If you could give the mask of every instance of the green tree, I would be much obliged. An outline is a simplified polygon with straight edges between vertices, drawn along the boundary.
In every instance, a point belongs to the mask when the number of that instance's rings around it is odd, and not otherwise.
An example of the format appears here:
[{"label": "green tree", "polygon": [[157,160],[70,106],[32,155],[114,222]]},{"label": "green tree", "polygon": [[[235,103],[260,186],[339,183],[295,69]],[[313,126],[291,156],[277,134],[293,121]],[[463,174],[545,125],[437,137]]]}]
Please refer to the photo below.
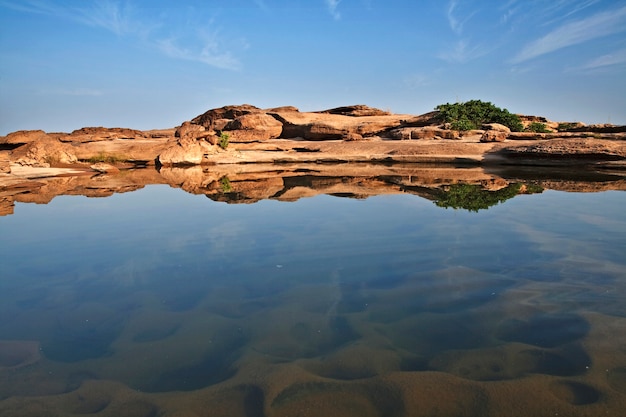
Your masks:
[{"label": "green tree", "polygon": [[520,131],[524,129],[520,119],[517,115],[511,113],[506,109],[502,109],[489,102],[484,102],[480,100],[470,100],[470,101],[452,104],[448,103],[439,105],[434,109],[439,111],[439,119],[445,123],[450,123],[452,129],[465,131],[466,130],[479,129],[484,123],[498,123],[507,126],[513,131]]},{"label": "green tree", "polygon": [[449,186],[447,190],[440,191],[439,198],[434,202],[437,206],[445,208],[462,209],[474,212],[481,210],[485,210],[493,206],[504,202],[518,195],[524,186],[526,194],[540,193],[544,190],[539,185],[515,183],[496,191],[489,191],[484,189],[479,185],[459,183]]},{"label": "green tree", "polygon": [[541,133],[548,133],[552,131],[547,128],[546,124],[538,122],[532,122],[525,130],[530,132]]}]

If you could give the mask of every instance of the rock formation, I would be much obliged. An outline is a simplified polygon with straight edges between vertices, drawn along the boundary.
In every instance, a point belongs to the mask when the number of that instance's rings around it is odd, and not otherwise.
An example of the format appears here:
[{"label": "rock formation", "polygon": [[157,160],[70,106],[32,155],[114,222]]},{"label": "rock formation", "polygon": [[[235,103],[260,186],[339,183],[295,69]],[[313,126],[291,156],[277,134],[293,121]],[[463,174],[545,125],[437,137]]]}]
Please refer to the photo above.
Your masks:
[{"label": "rock formation", "polygon": [[174,129],[143,131],[125,128],[85,127],[69,133],[48,133],[38,130],[15,132],[0,138],[0,174],[10,174],[12,165],[36,167],[58,167],[85,164],[85,170],[98,161],[114,165],[146,166],[156,163],[163,166],[287,162],[394,162],[497,163],[532,164],[535,160],[542,164],[584,164],[611,161],[614,170],[625,164],[626,127],[601,125],[586,127],[576,123],[558,123],[536,116],[522,116],[523,123],[544,123],[552,129],[550,133],[512,132],[506,127],[494,123],[483,125],[480,130],[457,131],[440,122],[437,111],[416,116],[396,114],[362,105],[345,106],[316,112],[302,112],[291,106],[263,109],[247,104],[213,109],[195,117]]}]

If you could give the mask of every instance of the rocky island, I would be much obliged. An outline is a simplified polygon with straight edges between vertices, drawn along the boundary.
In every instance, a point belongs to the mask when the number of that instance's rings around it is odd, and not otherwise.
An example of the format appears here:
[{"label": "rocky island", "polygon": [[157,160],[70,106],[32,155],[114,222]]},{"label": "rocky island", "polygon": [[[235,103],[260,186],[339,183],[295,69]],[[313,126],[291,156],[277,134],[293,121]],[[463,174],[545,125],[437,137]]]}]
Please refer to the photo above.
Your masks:
[{"label": "rocky island", "polygon": [[[466,103],[495,116],[477,121],[458,113],[460,104],[438,106],[436,110],[422,115],[395,114],[363,105],[354,105],[313,112],[302,112],[291,106],[263,109],[250,105],[227,106],[210,110],[174,128],[144,131],[127,128],[84,127],[69,133],[49,133],[39,130],[13,132],[0,138],[0,212],[11,214],[14,201],[47,201],[59,194],[108,195],[155,183],[164,183],[225,200],[249,202],[265,198],[296,199],[312,193],[294,186],[288,187],[287,177],[308,178],[344,178],[337,184],[326,181],[323,192],[359,196],[377,193],[363,184],[403,193],[411,187],[448,185],[462,180],[498,188],[506,187],[523,169],[537,171],[538,167],[576,167],[579,171],[600,170],[614,180],[619,177],[617,189],[624,187],[622,174],[626,168],[626,126],[590,125],[574,122],[552,122],[542,117],[512,115],[491,105],[476,100]],[[350,187],[348,177],[356,179]]]}]

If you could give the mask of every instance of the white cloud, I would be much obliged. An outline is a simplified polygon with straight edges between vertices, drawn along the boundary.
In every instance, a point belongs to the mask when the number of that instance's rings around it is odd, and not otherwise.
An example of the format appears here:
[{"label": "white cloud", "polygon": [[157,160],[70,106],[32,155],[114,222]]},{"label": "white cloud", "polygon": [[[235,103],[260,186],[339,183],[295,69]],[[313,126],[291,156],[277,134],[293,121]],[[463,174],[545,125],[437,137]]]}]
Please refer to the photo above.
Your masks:
[{"label": "white cloud", "polygon": [[589,62],[581,68],[583,69],[594,69],[603,68],[611,66],[618,65],[626,63],[626,48],[614,52],[610,54],[603,55]]},{"label": "white cloud", "polygon": [[341,17],[341,15],[337,9],[341,1],[342,0],[325,0],[328,10],[331,15],[335,20],[339,20]]},{"label": "white cloud", "polygon": [[449,25],[451,29],[455,34],[460,35],[463,33],[464,26],[475,14],[475,12],[467,13],[463,13],[465,17],[461,21],[457,17],[458,1],[454,0],[449,2],[448,7],[446,11],[446,15]]},{"label": "white cloud", "polygon": [[594,39],[625,31],[626,31],[626,7],[612,11],[601,12],[584,19],[564,24],[546,35],[526,45],[510,62],[517,64],[566,47],[579,44]]},{"label": "white cloud", "polygon": [[467,40],[462,39],[458,41],[453,48],[439,54],[438,57],[443,60],[452,63],[465,63],[485,55],[489,52],[489,50],[480,45],[471,46]]},{"label": "white cloud", "polygon": [[[160,22],[149,21],[145,18],[139,18],[140,14],[131,8],[127,2],[123,3],[110,0],[101,0],[89,2],[80,2],[78,7],[70,7],[59,4],[37,0],[24,0],[19,2],[10,0],[0,0],[0,5],[20,12],[52,16],[56,18],[106,30],[116,35],[138,39],[149,46],[155,48],[171,58],[200,62],[217,68],[235,70],[240,68],[240,63],[230,52],[224,50],[216,33],[208,35],[200,30],[195,38],[188,39],[187,43],[190,47],[182,47],[176,40],[176,35],[169,37],[156,35],[156,29],[162,27]],[[264,0],[254,0],[261,7],[265,6]],[[245,44],[242,49],[247,49]]]},{"label": "white cloud", "polygon": [[457,6],[457,2],[452,0],[449,4],[447,11],[447,17],[449,25],[453,32],[460,34],[462,30],[462,25],[456,18],[454,14],[454,12]]},{"label": "white cloud", "polygon": [[0,1],[0,5],[16,11],[35,14],[42,14],[76,22],[84,25],[103,28],[117,35],[123,35],[132,32],[139,27],[138,22],[134,22],[131,18],[131,8],[127,3],[123,6],[116,2],[105,0],[81,3],[81,7],[69,7],[51,2],[47,2],[36,0],[25,0],[20,2],[12,1]]},{"label": "white cloud", "polygon": [[241,67],[238,60],[232,56],[231,52],[221,52],[218,43],[214,40],[207,40],[201,48],[195,49],[183,47],[173,38],[169,38],[160,40],[156,42],[157,46],[161,52],[172,58],[184,60],[200,62],[211,66],[224,69],[237,70]]}]

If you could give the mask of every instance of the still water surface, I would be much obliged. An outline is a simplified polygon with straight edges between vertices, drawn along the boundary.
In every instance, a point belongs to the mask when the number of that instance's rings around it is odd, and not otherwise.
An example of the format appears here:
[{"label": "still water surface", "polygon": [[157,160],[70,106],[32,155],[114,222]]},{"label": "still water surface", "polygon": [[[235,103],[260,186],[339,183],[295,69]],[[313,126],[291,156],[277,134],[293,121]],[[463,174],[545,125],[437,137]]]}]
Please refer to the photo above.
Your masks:
[{"label": "still water surface", "polygon": [[595,193],[546,192],[519,196],[479,213],[442,208],[415,195],[386,195],[360,200],[322,195],[293,202],[264,201],[248,205],[228,205],[160,184],[134,192],[97,199],[75,196],[56,197],[49,205],[18,204],[14,215],[0,219],[0,415],[256,416],[321,415],[388,416],[623,415],[626,397],[626,193],[618,191]]}]

